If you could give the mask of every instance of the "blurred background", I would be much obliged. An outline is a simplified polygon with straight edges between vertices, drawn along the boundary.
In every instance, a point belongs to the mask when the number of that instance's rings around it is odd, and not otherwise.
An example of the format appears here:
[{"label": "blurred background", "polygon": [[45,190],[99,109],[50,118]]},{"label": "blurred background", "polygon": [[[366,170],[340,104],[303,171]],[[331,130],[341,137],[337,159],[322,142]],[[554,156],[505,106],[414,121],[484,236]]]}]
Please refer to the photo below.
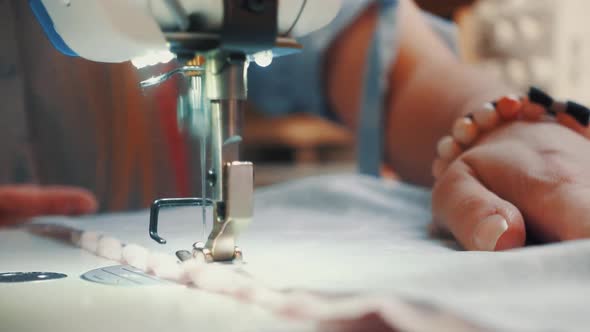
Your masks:
[{"label": "blurred background", "polygon": [[[26,2],[21,0],[0,0],[0,164],[0,183],[33,182],[44,184],[61,184],[83,186],[97,193],[103,212],[147,207],[156,197],[198,196],[200,187],[198,145],[177,130],[175,88],[173,80],[157,89],[139,91],[139,73],[129,64],[106,65],[62,56],[50,45],[34,20]],[[581,24],[590,10],[590,3],[586,0],[418,0],[418,4],[425,10],[455,22],[457,26],[457,53],[466,61],[482,68],[522,89],[531,84],[538,85],[559,96],[567,96],[590,104],[590,29]],[[306,114],[303,109],[286,117],[274,118],[263,115],[252,106],[246,115],[244,134],[244,160],[250,160],[256,163],[256,186],[262,186],[313,175],[355,171],[355,137],[345,129],[334,123]],[[165,68],[153,68],[154,73],[162,72]],[[395,177],[394,171],[390,170],[385,175]]]}]

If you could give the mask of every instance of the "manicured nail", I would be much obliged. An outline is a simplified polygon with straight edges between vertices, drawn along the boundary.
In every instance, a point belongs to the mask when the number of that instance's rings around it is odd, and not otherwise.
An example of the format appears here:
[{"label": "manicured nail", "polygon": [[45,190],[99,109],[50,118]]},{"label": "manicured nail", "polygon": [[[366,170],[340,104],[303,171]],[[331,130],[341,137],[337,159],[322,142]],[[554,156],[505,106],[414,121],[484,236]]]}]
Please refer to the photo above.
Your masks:
[{"label": "manicured nail", "polygon": [[508,224],[505,218],[500,215],[492,215],[482,220],[475,230],[474,235],[474,243],[478,250],[487,251],[494,251],[496,247],[498,241],[501,236],[505,233],[508,228]]}]

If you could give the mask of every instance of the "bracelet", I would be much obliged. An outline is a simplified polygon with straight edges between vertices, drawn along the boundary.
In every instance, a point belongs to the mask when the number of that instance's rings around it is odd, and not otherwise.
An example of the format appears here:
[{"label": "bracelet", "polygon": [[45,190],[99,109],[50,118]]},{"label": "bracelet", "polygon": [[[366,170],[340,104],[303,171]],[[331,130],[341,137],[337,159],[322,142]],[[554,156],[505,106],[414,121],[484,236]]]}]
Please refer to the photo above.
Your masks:
[{"label": "bracelet", "polygon": [[536,122],[546,119],[559,118],[564,116],[573,118],[572,122],[585,127],[590,124],[590,109],[573,101],[558,101],[537,87],[531,87],[527,95],[522,97],[511,95],[503,97],[496,101],[484,104],[480,109],[456,120],[452,128],[452,134],[441,138],[437,145],[437,159],[433,162],[432,173],[436,180],[443,174],[449,164],[475,143],[481,133],[488,132],[498,127],[504,122],[523,120]]}]

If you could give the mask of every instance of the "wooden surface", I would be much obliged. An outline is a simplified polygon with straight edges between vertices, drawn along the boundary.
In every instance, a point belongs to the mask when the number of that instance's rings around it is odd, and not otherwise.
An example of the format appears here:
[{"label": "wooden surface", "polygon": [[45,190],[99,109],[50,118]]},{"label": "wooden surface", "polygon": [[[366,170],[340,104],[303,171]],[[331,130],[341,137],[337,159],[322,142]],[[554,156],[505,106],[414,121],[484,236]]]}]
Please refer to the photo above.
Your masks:
[{"label": "wooden surface", "polygon": [[280,117],[266,117],[252,111],[247,113],[244,129],[244,141],[246,148],[266,151],[270,153],[269,149],[282,147],[290,149],[294,152],[294,161],[298,164],[316,163],[326,158],[325,149],[336,149],[353,150],[355,143],[354,137],[351,132],[343,127],[313,115],[301,113]]}]

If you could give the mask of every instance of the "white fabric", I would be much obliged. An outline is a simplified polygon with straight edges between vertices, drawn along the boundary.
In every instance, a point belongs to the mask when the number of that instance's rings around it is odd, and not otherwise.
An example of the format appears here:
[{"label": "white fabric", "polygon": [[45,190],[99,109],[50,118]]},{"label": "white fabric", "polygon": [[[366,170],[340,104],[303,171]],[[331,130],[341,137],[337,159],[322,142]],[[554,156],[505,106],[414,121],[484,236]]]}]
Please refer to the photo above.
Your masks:
[{"label": "white fabric", "polygon": [[[247,263],[243,268],[260,282],[283,289],[311,290],[323,293],[372,295],[391,300],[395,308],[399,297],[450,311],[489,329],[511,331],[587,331],[590,324],[590,308],[587,301],[590,290],[590,240],[528,248],[504,253],[459,252],[454,244],[430,238],[427,229],[430,219],[428,192],[402,184],[349,175],[307,179],[261,190],[256,195],[255,221],[240,241]],[[45,220],[103,233],[125,241],[170,253],[178,249],[188,249],[198,238],[199,212],[195,209],[179,209],[164,213],[160,229],[169,242],[168,246],[160,246],[148,239],[147,232],[147,212],[76,219],[54,218]],[[400,315],[399,310],[391,310],[393,322]],[[25,265],[36,266],[29,261]]]},{"label": "white fabric", "polygon": [[[284,286],[313,288],[324,291],[346,292],[397,293],[451,309],[486,326],[514,331],[588,331],[590,327],[590,307],[588,300],[590,293],[590,240],[533,247],[502,253],[471,252],[457,251],[455,243],[445,243],[428,237],[427,227],[431,220],[428,192],[397,183],[388,183],[370,178],[349,176],[306,180],[272,188],[259,193],[257,203],[257,221],[243,243],[246,253],[252,262],[250,270],[261,278],[265,277]],[[258,252],[254,249],[273,248],[268,252]],[[281,258],[288,258],[281,264]]]}]

